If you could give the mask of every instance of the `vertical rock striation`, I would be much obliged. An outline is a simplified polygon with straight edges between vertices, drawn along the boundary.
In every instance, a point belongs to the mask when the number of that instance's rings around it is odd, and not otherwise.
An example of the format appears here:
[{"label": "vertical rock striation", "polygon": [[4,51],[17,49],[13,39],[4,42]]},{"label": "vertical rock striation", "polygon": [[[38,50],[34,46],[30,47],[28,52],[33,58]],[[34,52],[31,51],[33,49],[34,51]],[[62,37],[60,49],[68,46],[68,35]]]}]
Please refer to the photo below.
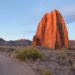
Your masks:
[{"label": "vertical rock striation", "polygon": [[68,48],[68,32],[65,24],[62,16],[59,12],[58,10],[55,10],[50,13],[46,13],[40,22],[39,22],[35,36],[33,38],[32,45],[37,46],[35,45],[42,46],[53,49],[58,48],[62,48],[63,47]]}]

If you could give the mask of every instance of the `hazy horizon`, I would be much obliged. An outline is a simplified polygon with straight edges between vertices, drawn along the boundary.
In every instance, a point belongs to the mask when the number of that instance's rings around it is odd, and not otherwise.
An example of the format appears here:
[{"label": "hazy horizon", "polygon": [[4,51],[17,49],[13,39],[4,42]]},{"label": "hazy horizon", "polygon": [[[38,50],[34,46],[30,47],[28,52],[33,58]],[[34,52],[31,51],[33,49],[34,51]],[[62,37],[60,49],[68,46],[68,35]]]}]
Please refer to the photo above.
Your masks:
[{"label": "hazy horizon", "polygon": [[60,12],[63,16],[68,30],[69,38],[71,40],[75,40],[75,35],[74,37],[75,31],[75,25],[74,27],[75,23],[75,0],[68,1],[62,0],[64,1],[49,0],[45,0],[47,1],[43,0],[33,1],[34,0],[29,1],[31,0],[4,0],[0,1],[0,11],[1,9],[0,14],[0,38],[2,38],[6,40],[14,40],[23,38],[32,40],[33,37],[35,33],[39,22],[43,16],[46,12],[52,12],[50,11],[56,9],[60,11]]}]

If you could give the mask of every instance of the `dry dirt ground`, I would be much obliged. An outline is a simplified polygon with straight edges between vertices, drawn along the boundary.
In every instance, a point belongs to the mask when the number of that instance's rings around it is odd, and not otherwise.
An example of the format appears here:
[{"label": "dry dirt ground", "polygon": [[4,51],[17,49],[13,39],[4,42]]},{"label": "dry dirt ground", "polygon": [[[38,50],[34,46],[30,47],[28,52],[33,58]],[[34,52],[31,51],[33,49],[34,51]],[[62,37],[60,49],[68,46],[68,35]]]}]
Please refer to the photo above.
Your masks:
[{"label": "dry dirt ground", "polygon": [[[22,62],[17,60],[14,59],[16,58],[10,57],[12,54],[12,52],[8,50],[9,51],[7,52],[4,51],[4,52],[0,52],[0,75],[38,75],[36,74],[41,75],[46,75],[42,73],[46,71],[48,72],[48,70],[51,74],[49,75],[75,75],[75,50],[68,50],[63,48],[63,49],[56,50],[52,50],[44,48],[38,48],[39,51],[43,53],[43,57],[39,60],[35,61],[26,61]],[[8,52],[9,52],[10,56],[8,56]],[[2,49],[1,50],[3,51]]]},{"label": "dry dirt ground", "polygon": [[36,73],[28,66],[26,66],[28,65],[24,63],[9,57],[8,57],[6,53],[2,52],[0,52],[0,75],[36,75]]},{"label": "dry dirt ground", "polygon": [[30,66],[32,66],[30,67],[34,69],[32,70],[34,70],[41,75],[42,75],[42,72],[47,71],[47,70],[51,72],[51,75],[75,75],[75,50],[68,50],[63,49],[59,50],[41,50],[44,54],[45,55],[41,58],[42,59],[34,62],[32,62],[26,63]]}]

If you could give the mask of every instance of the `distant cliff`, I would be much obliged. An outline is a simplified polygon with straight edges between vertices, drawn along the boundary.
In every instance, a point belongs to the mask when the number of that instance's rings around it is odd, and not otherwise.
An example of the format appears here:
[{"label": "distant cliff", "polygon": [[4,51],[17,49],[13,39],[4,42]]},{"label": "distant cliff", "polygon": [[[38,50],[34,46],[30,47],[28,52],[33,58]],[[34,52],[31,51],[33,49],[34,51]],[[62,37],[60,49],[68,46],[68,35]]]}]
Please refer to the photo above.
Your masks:
[{"label": "distant cliff", "polygon": [[71,49],[75,49],[75,40],[69,40],[69,48]]},{"label": "distant cliff", "polygon": [[14,40],[7,41],[1,38],[0,39],[0,45],[4,45],[11,46],[24,46],[31,45],[32,42],[29,40],[25,39],[21,39],[13,41]]}]

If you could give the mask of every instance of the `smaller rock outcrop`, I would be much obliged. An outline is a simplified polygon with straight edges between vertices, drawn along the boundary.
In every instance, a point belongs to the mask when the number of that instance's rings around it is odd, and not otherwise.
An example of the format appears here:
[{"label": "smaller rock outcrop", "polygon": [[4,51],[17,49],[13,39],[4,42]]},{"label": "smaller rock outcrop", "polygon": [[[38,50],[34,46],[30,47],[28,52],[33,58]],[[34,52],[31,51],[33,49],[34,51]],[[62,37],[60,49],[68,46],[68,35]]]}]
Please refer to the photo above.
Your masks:
[{"label": "smaller rock outcrop", "polygon": [[69,40],[69,49],[74,50],[75,50],[75,40]]}]

